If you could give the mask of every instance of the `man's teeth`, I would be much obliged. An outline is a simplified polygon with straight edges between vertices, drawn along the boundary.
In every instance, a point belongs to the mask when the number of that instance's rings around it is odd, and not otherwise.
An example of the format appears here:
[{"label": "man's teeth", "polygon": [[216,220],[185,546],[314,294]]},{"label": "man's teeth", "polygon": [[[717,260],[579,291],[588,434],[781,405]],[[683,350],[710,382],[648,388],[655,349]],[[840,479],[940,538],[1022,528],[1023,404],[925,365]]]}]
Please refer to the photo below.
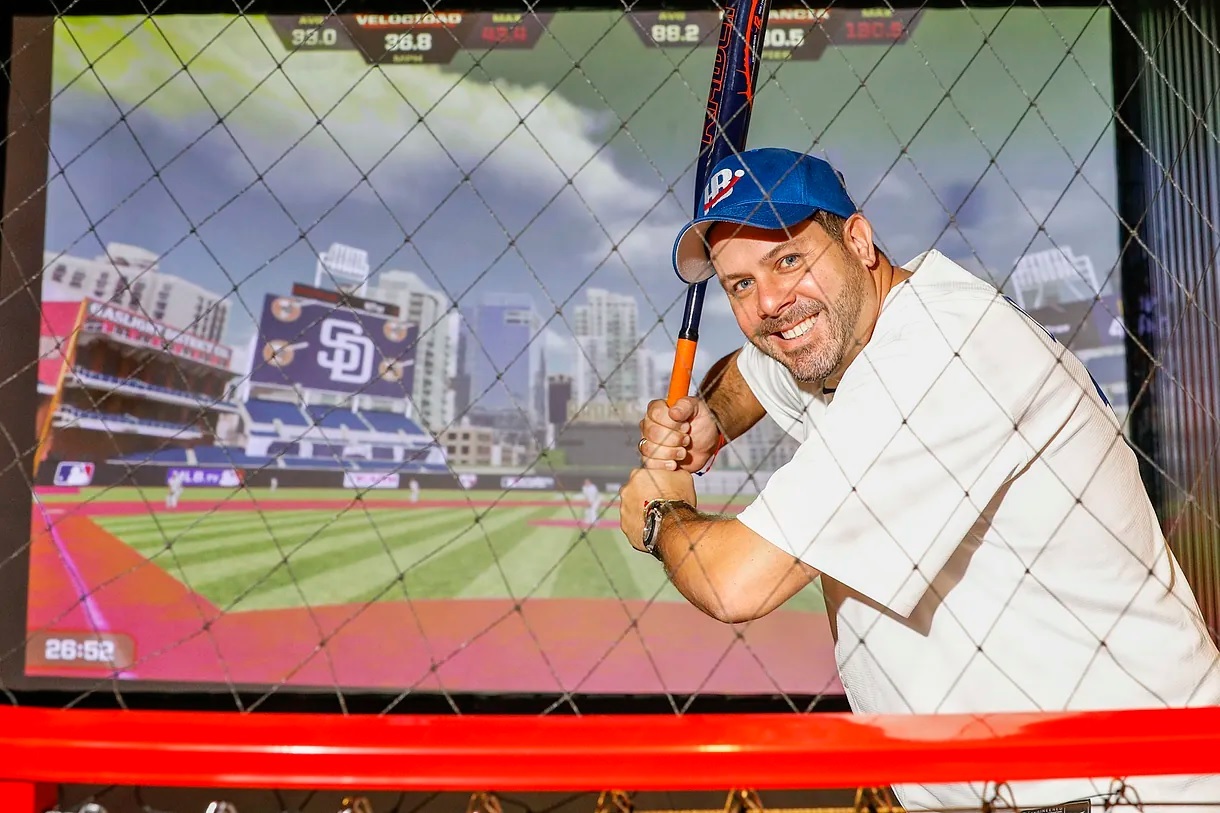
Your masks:
[{"label": "man's teeth", "polygon": [[780,333],[781,337],[785,339],[794,339],[806,333],[812,328],[816,320],[816,315],[810,317],[787,330]]}]

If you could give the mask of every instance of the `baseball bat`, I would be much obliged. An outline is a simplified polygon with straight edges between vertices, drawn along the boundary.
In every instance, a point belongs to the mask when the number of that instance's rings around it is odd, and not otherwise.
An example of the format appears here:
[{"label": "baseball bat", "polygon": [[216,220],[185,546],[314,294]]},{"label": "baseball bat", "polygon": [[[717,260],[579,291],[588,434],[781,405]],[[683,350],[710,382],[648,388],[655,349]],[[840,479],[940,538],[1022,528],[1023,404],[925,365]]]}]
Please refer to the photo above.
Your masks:
[{"label": "baseball bat", "polygon": [[[712,168],[725,157],[745,148],[759,70],[760,56],[771,0],[731,0],[724,6],[695,173],[694,213],[697,218],[702,212],[702,195]],[[671,405],[689,393],[698,340],[700,322],[707,280],[688,286],[681,327],[678,336],[666,403]]]}]

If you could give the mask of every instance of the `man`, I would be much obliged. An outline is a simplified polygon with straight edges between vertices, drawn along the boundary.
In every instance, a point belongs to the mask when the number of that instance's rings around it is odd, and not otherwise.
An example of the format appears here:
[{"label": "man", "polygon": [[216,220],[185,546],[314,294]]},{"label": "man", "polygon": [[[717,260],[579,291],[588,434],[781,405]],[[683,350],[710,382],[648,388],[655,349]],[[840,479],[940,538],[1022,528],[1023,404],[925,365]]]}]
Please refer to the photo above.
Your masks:
[{"label": "man", "polygon": [[582,487],[582,491],[586,504],[586,510],[584,520],[586,528],[591,529],[596,527],[601,506],[602,496],[598,488],[590,479],[586,478]]},{"label": "man", "polygon": [[[643,468],[634,471],[621,493],[621,528],[632,545],[659,557],[676,587],[703,612],[731,624],[760,618],[818,577],[825,595],[841,680],[854,711],[870,713],[955,713],[1207,705],[1220,703],[1220,659],[1189,588],[1165,542],[1119,422],[1082,363],[995,289],[933,250],[897,267],[877,248],[871,223],[857,210],[836,171],[820,159],[784,150],[761,148],[728,158],[716,167],[704,196],[704,213],[681,231],[674,248],[674,267],[687,283],[716,277],[748,342],[715,365],[696,398],[651,403],[641,424]],[[756,499],[735,518],[700,513],[691,474],[704,469],[720,446],[747,431],[766,414],[802,443],[791,459],[772,475]],[[1016,805],[1036,807],[1104,796],[1111,784],[1105,779],[1012,783]],[[910,809],[976,807],[994,791],[964,784],[896,787],[901,802]],[[1144,802],[1220,799],[1220,779],[1132,779]]]},{"label": "man", "polygon": [[166,508],[171,510],[176,509],[184,488],[185,472],[178,470],[174,470],[170,475],[167,482],[168,489],[165,500]]}]

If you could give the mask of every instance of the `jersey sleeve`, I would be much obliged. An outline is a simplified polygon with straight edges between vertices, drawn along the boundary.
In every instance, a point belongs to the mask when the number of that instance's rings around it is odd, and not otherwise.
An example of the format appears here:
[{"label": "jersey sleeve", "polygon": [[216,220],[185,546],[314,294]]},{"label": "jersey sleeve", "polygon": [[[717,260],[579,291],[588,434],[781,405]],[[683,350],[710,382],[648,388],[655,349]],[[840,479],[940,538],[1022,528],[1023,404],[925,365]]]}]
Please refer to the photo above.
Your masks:
[{"label": "jersey sleeve", "polygon": [[782,365],[759,350],[752,344],[746,342],[736,360],[738,369],[747,385],[771,418],[787,433],[801,440],[803,436],[798,430],[806,418],[804,400],[792,376]]},{"label": "jersey sleeve", "polygon": [[980,308],[973,304],[950,320],[925,318],[887,336],[875,336],[841,381],[834,399],[789,463],[774,473],[758,496],[737,518],[751,530],[825,574],[902,615],[908,615],[959,544],[966,538],[1004,484],[1029,462],[1085,395],[1078,381],[1064,372],[1058,358],[1064,351],[1001,299]]}]

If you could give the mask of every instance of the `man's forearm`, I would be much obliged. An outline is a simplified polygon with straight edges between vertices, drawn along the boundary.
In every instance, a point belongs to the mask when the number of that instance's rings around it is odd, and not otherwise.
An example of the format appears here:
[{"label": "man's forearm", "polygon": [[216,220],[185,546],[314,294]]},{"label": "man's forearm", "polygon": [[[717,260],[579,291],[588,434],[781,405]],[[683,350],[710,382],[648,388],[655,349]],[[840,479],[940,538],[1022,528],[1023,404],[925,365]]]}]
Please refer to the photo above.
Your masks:
[{"label": "man's forearm", "polygon": [[682,507],[675,509],[662,520],[658,543],[658,553],[669,579],[684,597],[700,610],[715,618],[726,620],[730,614],[730,599],[720,581],[719,558],[716,554],[721,542],[719,525],[725,522],[725,518]]},{"label": "man's forearm", "polygon": [[734,518],[702,513],[688,505],[675,508],[664,517],[659,530],[658,551],[670,580],[683,596],[704,613],[726,623],[735,623],[759,618],[775,609],[816,576],[815,571],[767,542]]},{"label": "man's forearm", "polygon": [[765,411],[742,376],[737,366],[738,349],[714,363],[699,386],[699,394],[714,414],[721,431],[727,439],[731,440],[743,434],[765,416]]}]

